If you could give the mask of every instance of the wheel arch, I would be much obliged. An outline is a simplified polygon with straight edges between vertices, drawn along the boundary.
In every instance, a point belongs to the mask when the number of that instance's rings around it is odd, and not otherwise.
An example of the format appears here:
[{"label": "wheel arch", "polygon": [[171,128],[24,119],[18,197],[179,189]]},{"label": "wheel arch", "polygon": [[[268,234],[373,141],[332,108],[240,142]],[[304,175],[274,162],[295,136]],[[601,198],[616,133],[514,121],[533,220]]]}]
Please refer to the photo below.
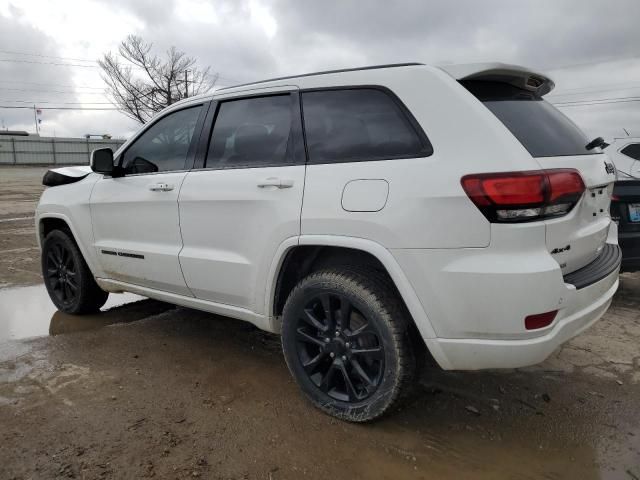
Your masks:
[{"label": "wheel arch", "polygon": [[93,258],[86,249],[86,247],[82,242],[78,240],[80,237],[69,217],[63,213],[55,212],[48,212],[38,215],[36,228],[38,245],[41,251],[45,236],[51,231],[57,229],[67,230],[78,247],[83,257],[89,268],[94,275],[96,271]]},{"label": "wheel arch", "polygon": [[272,265],[271,281],[266,298],[267,304],[265,309],[268,313],[272,331],[280,331],[280,317],[287,295],[302,276],[320,268],[344,264],[348,261],[352,264],[364,264],[379,269],[390,278],[406,307],[422,338],[435,338],[435,332],[420,301],[407,278],[390,252],[380,244],[370,240],[352,237],[315,235],[300,236],[296,243],[290,242],[282,247]]}]

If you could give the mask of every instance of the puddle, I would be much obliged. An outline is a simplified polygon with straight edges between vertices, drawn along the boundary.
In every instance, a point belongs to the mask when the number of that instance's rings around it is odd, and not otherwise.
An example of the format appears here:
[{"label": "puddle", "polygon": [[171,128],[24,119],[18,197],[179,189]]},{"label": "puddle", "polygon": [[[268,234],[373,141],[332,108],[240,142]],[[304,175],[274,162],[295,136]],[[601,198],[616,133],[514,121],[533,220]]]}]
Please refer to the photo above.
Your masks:
[{"label": "puddle", "polygon": [[80,316],[68,315],[58,311],[48,296],[45,286],[41,284],[27,287],[0,289],[0,342],[46,335],[54,335],[75,331],[99,328],[117,322],[125,321],[121,315],[114,315],[109,310],[119,306],[141,301],[145,298],[131,293],[115,294],[110,294],[107,302],[100,313]]}]

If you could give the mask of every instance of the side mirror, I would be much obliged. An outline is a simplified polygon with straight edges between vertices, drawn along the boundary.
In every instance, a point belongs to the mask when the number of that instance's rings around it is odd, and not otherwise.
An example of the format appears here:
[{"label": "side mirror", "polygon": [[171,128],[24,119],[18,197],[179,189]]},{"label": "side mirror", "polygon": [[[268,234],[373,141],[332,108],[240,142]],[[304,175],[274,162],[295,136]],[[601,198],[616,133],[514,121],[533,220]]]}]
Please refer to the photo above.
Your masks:
[{"label": "side mirror", "polygon": [[92,151],[90,159],[90,166],[92,170],[97,173],[112,175],[114,170],[114,163],[113,151],[109,148],[104,148],[98,149]]}]

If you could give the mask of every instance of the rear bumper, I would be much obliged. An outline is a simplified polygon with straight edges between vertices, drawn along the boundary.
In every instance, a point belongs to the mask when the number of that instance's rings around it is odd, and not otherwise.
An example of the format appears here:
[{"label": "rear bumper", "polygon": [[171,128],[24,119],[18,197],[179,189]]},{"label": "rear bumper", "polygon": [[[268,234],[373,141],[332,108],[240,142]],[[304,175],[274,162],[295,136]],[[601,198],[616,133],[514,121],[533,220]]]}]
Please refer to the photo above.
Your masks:
[{"label": "rear bumper", "polygon": [[576,301],[584,307],[558,321],[543,336],[522,340],[456,339],[437,338],[425,340],[429,349],[444,370],[472,370],[498,368],[517,368],[536,364],[545,360],[554,350],[592,325],[606,312],[618,287],[618,272],[616,271],[597,283],[578,291]]},{"label": "rear bumper", "polygon": [[[409,280],[421,302],[431,329],[424,329],[418,324],[425,342],[435,360],[444,370],[473,370],[495,368],[516,368],[535,364],[544,360],[560,345],[587,328],[605,313],[618,286],[620,252],[616,241],[615,224],[611,226],[607,245],[600,259],[594,261],[595,271],[586,270],[577,280],[570,275],[564,278],[558,263],[548,251],[544,242],[544,228],[529,227],[526,236],[516,228],[498,230],[493,237],[491,246],[483,249],[419,250],[392,250],[393,254]],[[551,311],[558,311],[554,323],[544,328],[528,331],[524,324],[525,317]]]}]

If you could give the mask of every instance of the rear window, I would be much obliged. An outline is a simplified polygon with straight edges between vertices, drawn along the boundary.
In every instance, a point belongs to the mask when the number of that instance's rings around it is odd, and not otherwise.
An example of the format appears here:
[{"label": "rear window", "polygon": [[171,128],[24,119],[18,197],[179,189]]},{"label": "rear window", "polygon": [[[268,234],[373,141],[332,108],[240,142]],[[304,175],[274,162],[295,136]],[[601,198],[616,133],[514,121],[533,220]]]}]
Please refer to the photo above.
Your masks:
[{"label": "rear window", "polygon": [[304,121],[309,159],[310,163],[329,163],[427,156],[431,153],[431,146],[425,144],[401,108],[386,92],[371,88],[316,91],[303,92],[302,96]]},{"label": "rear window", "polygon": [[621,153],[635,160],[640,160],[640,144],[638,143],[633,143],[635,144],[630,144],[623,148],[620,152]]},{"label": "rear window", "polygon": [[565,156],[600,153],[600,149],[587,150],[586,146],[589,141],[583,133],[576,125],[557,109],[541,97],[533,93],[504,83],[484,81],[462,81],[461,83],[475,96],[502,122],[530,153],[534,157]]}]

